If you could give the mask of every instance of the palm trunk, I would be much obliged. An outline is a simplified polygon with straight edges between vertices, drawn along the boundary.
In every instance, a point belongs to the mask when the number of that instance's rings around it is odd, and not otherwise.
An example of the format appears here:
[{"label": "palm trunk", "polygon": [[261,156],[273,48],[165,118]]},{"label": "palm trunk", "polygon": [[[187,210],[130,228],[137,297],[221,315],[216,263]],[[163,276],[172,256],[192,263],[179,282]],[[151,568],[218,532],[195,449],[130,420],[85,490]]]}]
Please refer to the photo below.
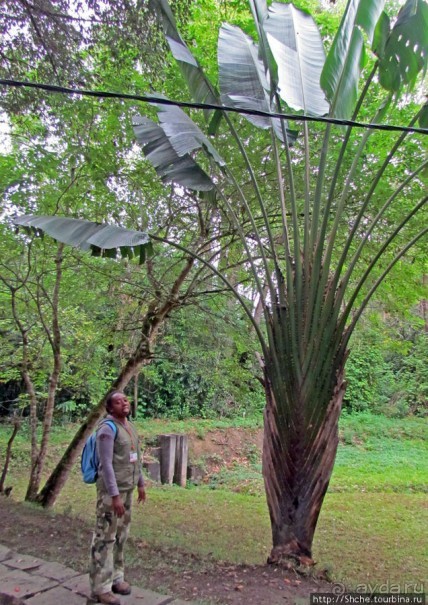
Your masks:
[{"label": "palm trunk", "polygon": [[[272,563],[291,562],[307,565],[313,564],[312,555],[312,544],[315,530],[323,500],[328,487],[336,455],[338,443],[338,422],[345,389],[343,362],[336,374],[336,380],[331,398],[319,427],[314,432],[310,418],[304,413],[304,409],[312,409],[303,401],[298,401],[298,397],[292,402],[280,401],[272,386],[274,382],[269,375],[269,368],[266,368],[265,387],[267,401],[265,411],[263,458],[263,472],[272,531],[273,546],[268,562]],[[284,412],[294,408],[294,413]],[[280,396],[288,396],[282,392]]]}]

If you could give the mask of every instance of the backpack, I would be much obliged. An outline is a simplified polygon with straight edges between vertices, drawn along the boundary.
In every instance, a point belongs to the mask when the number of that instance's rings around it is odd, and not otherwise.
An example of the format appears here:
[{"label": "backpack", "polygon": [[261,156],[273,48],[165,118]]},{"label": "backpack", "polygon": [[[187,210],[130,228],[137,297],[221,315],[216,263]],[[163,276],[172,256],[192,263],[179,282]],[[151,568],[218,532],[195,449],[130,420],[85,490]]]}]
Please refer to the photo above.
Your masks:
[{"label": "backpack", "polygon": [[[96,482],[98,475],[98,471],[99,461],[96,449],[96,437],[97,431],[94,431],[87,440],[82,451],[81,462],[81,469],[83,481],[88,484],[92,484]],[[108,424],[114,433],[114,439],[117,435],[117,428],[115,423],[110,420],[105,420],[100,423],[97,430],[104,424]]]}]

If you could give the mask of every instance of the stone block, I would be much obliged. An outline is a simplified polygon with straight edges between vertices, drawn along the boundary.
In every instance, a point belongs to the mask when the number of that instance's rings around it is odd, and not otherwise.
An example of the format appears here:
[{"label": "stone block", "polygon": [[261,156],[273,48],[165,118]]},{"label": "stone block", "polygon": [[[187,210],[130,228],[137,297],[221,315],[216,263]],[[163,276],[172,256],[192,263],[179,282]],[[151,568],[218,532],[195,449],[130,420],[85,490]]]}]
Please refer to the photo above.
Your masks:
[{"label": "stone block", "polygon": [[143,589],[138,587],[133,586],[131,595],[123,596],[119,597],[121,598],[122,605],[166,605],[170,603],[173,597],[167,595],[163,595],[159,594],[147,589]]},{"label": "stone block", "polygon": [[161,447],[161,482],[164,484],[172,484],[173,482],[175,466],[176,442],[176,435],[161,435],[159,436]]},{"label": "stone block", "polygon": [[89,578],[88,574],[83,574],[72,578],[63,583],[63,586],[68,589],[85,597],[90,597],[90,593]]},{"label": "stone block", "polygon": [[25,604],[34,605],[86,605],[86,598],[78,594],[66,589],[61,586],[57,586],[57,587],[34,596],[25,600]]},{"label": "stone block", "polygon": [[202,481],[205,475],[205,471],[199,466],[190,464],[187,468],[187,479],[192,482],[198,484]]},{"label": "stone block", "polygon": [[39,567],[32,571],[32,575],[38,575],[49,578],[55,580],[59,582],[63,582],[79,575],[79,573],[74,570],[56,562],[43,562]]},{"label": "stone block", "polygon": [[176,453],[175,460],[174,479],[173,477],[174,482],[182,487],[186,487],[187,477],[188,449],[188,437],[185,435],[176,435]]},{"label": "stone block", "polygon": [[147,472],[148,475],[150,479],[156,482],[160,482],[161,480],[160,463],[159,461],[156,461],[152,462],[145,462],[143,463],[143,467]]},{"label": "stone block", "polygon": [[4,561],[4,560],[14,556],[14,554],[11,550],[11,549],[5,546],[1,545],[0,546],[0,561]]},{"label": "stone block", "polygon": [[23,571],[27,571],[35,569],[39,567],[44,562],[37,558],[26,555],[22,555],[14,554],[13,556],[3,561],[3,564],[11,568],[15,569],[19,569]]},{"label": "stone block", "polygon": [[9,595],[18,598],[27,598],[44,591],[57,586],[57,582],[40,576],[35,576],[17,569],[11,569],[5,573],[1,572],[1,590],[3,594]]}]

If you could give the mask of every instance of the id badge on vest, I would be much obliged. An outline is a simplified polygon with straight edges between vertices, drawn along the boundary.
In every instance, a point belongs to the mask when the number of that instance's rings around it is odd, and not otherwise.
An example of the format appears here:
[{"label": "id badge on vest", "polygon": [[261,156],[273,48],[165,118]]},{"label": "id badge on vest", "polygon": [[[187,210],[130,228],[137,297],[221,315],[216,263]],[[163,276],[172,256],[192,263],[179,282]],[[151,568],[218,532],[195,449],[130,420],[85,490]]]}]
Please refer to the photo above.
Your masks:
[{"label": "id badge on vest", "polygon": [[137,462],[137,452],[130,452],[130,462],[133,463]]}]

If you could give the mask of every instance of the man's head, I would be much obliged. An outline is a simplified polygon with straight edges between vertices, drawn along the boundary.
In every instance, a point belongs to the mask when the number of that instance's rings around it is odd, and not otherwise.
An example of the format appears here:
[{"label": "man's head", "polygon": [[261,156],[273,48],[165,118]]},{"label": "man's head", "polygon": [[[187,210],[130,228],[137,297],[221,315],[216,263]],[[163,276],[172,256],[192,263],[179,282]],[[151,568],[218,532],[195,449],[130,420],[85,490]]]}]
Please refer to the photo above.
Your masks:
[{"label": "man's head", "polygon": [[126,396],[122,391],[118,390],[112,390],[107,396],[105,402],[105,406],[108,413],[116,416],[126,416],[129,414],[130,408],[129,402]]}]

